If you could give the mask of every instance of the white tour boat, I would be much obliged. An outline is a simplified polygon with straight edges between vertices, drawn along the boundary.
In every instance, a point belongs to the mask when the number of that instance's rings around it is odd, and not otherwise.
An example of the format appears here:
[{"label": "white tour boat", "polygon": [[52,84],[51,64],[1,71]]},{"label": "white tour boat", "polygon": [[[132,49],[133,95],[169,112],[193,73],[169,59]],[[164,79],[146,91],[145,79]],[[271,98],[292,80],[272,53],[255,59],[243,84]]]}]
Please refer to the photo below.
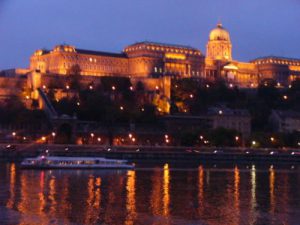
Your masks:
[{"label": "white tour boat", "polygon": [[126,160],[122,160],[110,159],[98,157],[69,157],[49,156],[39,156],[35,158],[28,158],[24,159],[21,163],[21,167],[24,168],[48,169],[86,169],[133,169],[135,164],[129,164]]}]

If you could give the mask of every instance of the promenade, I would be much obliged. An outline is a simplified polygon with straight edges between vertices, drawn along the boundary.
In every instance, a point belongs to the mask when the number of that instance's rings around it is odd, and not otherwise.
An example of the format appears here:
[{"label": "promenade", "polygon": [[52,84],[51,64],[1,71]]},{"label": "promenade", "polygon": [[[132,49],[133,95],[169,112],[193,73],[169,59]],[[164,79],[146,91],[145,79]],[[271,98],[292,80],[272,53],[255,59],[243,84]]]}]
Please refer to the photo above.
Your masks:
[{"label": "promenade", "polygon": [[0,144],[0,160],[19,161],[26,157],[34,157],[42,154],[46,154],[60,156],[93,156],[124,159],[135,161],[157,161],[161,160],[168,161],[204,161],[237,162],[266,162],[283,163],[287,162],[296,163],[300,163],[300,149],[269,149],[239,148],[213,147],[207,148],[167,146],[115,146],[111,147],[102,145],[56,145],[34,144]]}]

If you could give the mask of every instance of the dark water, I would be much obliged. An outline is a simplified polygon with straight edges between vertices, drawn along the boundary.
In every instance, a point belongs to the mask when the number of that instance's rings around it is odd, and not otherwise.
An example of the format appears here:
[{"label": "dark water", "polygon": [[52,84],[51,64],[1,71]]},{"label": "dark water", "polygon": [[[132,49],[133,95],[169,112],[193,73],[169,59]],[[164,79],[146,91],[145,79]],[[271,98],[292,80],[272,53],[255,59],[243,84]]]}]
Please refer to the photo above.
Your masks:
[{"label": "dark water", "polygon": [[244,224],[257,225],[300,225],[300,169],[293,166],[276,166],[238,165],[220,166],[198,165],[194,168],[182,169],[168,164],[154,165],[150,168],[139,168],[130,171],[118,170],[54,170],[50,171],[30,170],[20,170],[17,165],[1,163],[0,168],[0,224],[10,225],[55,224],[138,224],[169,225],[173,224],[240,225]]}]

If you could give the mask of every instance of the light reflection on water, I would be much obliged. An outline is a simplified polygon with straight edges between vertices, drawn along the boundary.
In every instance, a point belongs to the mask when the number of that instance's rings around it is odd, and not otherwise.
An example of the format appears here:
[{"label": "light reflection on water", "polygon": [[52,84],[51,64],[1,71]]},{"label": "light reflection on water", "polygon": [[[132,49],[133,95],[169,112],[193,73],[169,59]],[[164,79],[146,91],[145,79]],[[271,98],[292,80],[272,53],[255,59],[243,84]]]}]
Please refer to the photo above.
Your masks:
[{"label": "light reflection on water", "polygon": [[0,164],[0,223],[6,225],[49,224],[124,224],[128,225],[141,224],[150,224],[157,225],[164,224],[244,225],[242,224],[261,225],[273,224],[298,225],[300,220],[299,169],[277,168],[273,166],[261,168],[253,165],[248,168],[244,166],[229,166],[216,168],[205,165],[200,165],[192,169],[178,169],[170,164],[156,165],[149,169],[121,170],[21,170],[14,164]]}]

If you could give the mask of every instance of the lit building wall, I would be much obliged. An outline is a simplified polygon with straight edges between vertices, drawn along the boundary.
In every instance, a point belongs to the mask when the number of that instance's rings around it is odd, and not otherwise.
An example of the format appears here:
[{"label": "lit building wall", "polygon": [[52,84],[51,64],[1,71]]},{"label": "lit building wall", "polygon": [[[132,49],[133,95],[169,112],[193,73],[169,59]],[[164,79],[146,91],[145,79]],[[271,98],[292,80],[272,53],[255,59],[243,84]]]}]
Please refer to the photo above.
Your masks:
[{"label": "lit building wall", "polygon": [[108,53],[77,49],[72,46],[64,45],[56,46],[52,51],[42,50],[36,51],[30,60],[30,70],[38,70],[42,73],[59,74],[64,75],[71,74],[73,66],[78,65],[80,68],[80,75],[105,76],[119,76],[142,77],[176,76],[188,77],[193,76],[198,76],[200,77],[204,70],[204,57],[200,51],[194,48],[188,47],[146,42],[142,42],[131,45],[125,48],[123,53]]},{"label": "lit building wall", "polygon": [[42,73],[46,73],[66,75],[72,73],[72,67],[76,65],[80,66],[80,75],[105,76],[110,76],[108,75],[117,76],[128,76],[128,59],[124,54],[120,54],[100,52],[77,49],[73,47],[69,46],[57,46],[51,51],[39,50],[35,52],[30,61],[30,70],[38,70]]},{"label": "lit building wall", "polygon": [[125,48],[122,53],[112,53],[86,50],[78,49],[73,46],[67,45],[57,45],[52,51],[44,50],[37,50],[32,56],[30,60],[30,71],[38,70],[43,74],[67,75],[73,73],[74,66],[79,66],[81,75],[88,76],[123,76],[133,78],[159,78],[163,77],[180,78],[188,78],[192,77],[204,79],[212,82],[222,78],[228,85],[232,85],[244,88],[253,88],[257,87],[259,83],[266,79],[273,79],[284,86],[289,85],[291,81],[300,78],[300,59],[293,59],[278,57],[266,57],[257,59],[250,62],[240,62],[232,59],[232,46],[229,32],[219,23],[210,33],[207,45],[207,53],[206,57],[197,49],[189,46],[166,44],[151,42],[141,42],[130,45]]},{"label": "lit building wall", "polygon": [[232,47],[229,32],[219,23],[216,28],[212,30],[209,36],[209,40],[207,46],[207,50],[206,57],[215,60],[223,60],[228,61],[232,60]]},{"label": "lit building wall", "polygon": [[173,45],[149,42],[140,42],[142,43],[137,43],[130,46],[126,47],[124,51],[129,58],[130,70],[130,74],[134,75],[151,76],[157,77],[162,76],[167,76],[183,78],[186,77],[199,77],[203,76],[204,72],[205,58],[199,50],[191,47],[178,45]]},{"label": "lit building wall", "polygon": [[265,57],[256,59],[250,62],[257,66],[260,79],[260,80],[271,79],[272,79],[276,81],[281,85],[287,86],[288,85],[294,80],[298,78],[300,78],[300,59],[296,59],[280,57],[275,57],[271,56],[273,57]]}]

